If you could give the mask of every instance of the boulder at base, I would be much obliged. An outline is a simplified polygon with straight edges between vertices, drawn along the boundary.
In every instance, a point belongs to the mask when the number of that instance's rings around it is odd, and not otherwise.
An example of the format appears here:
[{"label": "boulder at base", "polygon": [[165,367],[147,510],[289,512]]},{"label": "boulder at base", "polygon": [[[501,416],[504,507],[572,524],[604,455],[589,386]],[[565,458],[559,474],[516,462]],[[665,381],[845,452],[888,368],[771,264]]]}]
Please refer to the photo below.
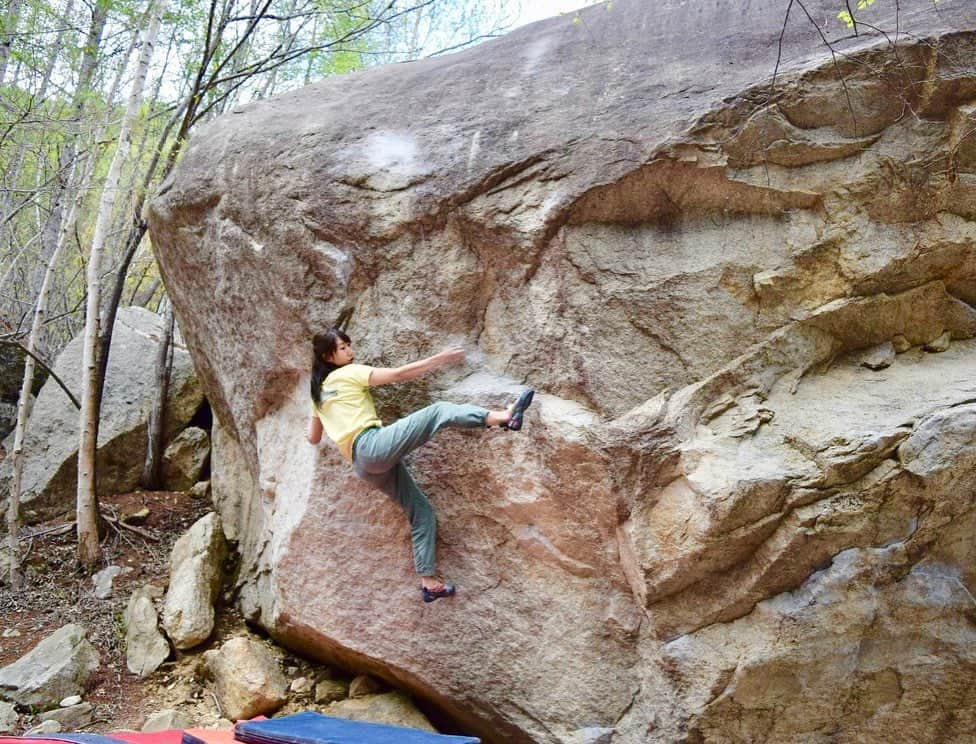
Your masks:
[{"label": "boulder at base", "polygon": [[[844,1],[766,2],[614,0],[533,25],[452,55],[357,72],[240,107],[199,129],[150,207],[150,229],[163,276],[215,414],[213,496],[241,552],[239,593],[243,613],[289,647],[394,685],[489,744],[550,744],[586,740],[633,744],[703,741],[890,741],[976,741],[973,604],[976,587],[976,428],[976,39],[976,2],[880,1],[860,9],[857,35],[837,17]],[[444,430],[407,460],[438,513],[438,571],[458,585],[457,596],[426,605],[420,600],[404,514],[389,498],[365,485],[330,444],[307,445],[311,339],[347,311],[357,361],[390,368],[461,344],[467,360],[406,384],[373,389],[386,423],[438,400],[504,407],[528,384],[537,391],[522,431]],[[862,364],[867,349],[902,351]]]},{"label": "boulder at base", "polygon": [[405,694],[396,691],[380,694],[371,694],[339,701],[329,705],[322,710],[327,715],[346,719],[401,726],[432,732],[437,732],[427,718]]},{"label": "boulder at base", "polygon": [[100,659],[98,652],[85,637],[86,632],[83,627],[69,623],[39,643],[35,648],[12,664],[0,669],[0,697],[22,706],[43,710],[58,707],[61,700],[69,696],[83,693],[90,675],[99,667]]},{"label": "boulder at base", "polygon": [[221,586],[223,562],[227,554],[227,545],[222,531],[219,517],[214,513],[210,513],[197,521],[175,544],[171,553],[170,570],[170,584],[166,595],[162,616],[162,625],[176,649],[188,649],[200,644],[210,636],[214,622],[214,604]]},{"label": "boulder at base", "polygon": [[164,709],[149,716],[140,730],[145,733],[178,730],[188,728],[193,724],[185,713],[174,709]]},{"label": "boulder at base", "polygon": [[[119,309],[114,329],[100,418],[97,465],[99,489],[103,493],[128,492],[138,485],[145,459],[147,423],[155,388],[155,362],[163,331],[163,319],[139,306]],[[56,382],[49,379],[39,393],[33,408],[24,445],[21,505],[28,522],[38,521],[72,511],[77,488],[78,410]],[[186,426],[202,403],[202,393],[185,346],[178,344],[174,347],[172,372],[167,401],[165,438],[169,439]],[[84,337],[78,336],[61,352],[54,366],[54,371],[79,400],[81,392],[81,358]],[[0,511],[5,510],[11,480],[11,460],[8,456],[0,466]],[[13,443],[8,439],[5,445],[10,452]]]},{"label": "boulder at base", "polygon": [[221,711],[224,716],[234,721],[251,718],[258,715],[270,715],[283,705],[287,698],[288,683],[280,669],[278,661],[265,645],[244,636],[228,639],[218,650],[207,651],[204,655],[206,669],[213,679]]}]

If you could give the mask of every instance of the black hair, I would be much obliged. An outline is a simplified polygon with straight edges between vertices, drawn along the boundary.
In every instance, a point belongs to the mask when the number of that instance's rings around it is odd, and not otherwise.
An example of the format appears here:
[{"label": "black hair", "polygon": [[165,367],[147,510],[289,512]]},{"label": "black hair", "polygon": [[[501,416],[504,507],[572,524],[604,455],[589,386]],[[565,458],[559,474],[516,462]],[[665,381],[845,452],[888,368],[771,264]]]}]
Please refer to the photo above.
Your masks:
[{"label": "black hair", "polygon": [[337,328],[333,328],[325,332],[317,334],[313,337],[313,358],[311,380],[311,396],[314,404],[318,404],[323,381],[333,371],[339,366],[326,361],[326,357],[331,356],[335,351],[340,340],[346,343],[351,343],[349,336],[343,331]]}]

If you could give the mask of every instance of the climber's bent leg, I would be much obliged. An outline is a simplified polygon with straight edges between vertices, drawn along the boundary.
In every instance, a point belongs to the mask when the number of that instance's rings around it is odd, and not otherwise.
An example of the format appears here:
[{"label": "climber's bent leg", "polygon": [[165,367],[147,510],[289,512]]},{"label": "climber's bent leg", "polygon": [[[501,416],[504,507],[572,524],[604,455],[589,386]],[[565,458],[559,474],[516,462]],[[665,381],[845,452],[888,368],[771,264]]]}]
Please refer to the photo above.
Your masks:
[{"label": "climber's bent leg", "polygon": [[473,405],[438,402],[417,411],[387,426],[368,430],[359,435],[355,443],[354,460],[356,467],[366,472],[380,473],[391,469],[407,454],[429,440],[436,432],[445,427],[472,428],[484,427],[489,410]]}]

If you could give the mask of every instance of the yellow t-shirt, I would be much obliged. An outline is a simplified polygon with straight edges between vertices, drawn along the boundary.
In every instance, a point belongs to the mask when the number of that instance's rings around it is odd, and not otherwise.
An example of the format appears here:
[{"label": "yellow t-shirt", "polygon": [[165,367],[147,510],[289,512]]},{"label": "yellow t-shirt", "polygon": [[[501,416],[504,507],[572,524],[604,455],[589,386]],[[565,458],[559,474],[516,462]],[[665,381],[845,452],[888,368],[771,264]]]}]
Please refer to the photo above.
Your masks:
[{"label": "yellow t-shirt", "polygon": [[333,440],[344,457],[352,461],[352,446],[357,435],[365,429],[383,425],[377,415],[372,398],[369,392],[369,378],[373,367],[353,363],[342,366],[330,373],[322,383],[320,401],[314,408],[328,437]]}]

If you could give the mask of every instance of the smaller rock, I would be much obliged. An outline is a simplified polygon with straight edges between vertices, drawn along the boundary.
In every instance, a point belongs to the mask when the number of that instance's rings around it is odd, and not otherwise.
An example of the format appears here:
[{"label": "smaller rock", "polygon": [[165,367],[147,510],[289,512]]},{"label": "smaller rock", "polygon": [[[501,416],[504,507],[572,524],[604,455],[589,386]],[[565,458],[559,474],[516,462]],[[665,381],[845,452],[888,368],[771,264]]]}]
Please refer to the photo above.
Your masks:
[{"label": "smaller rock", "polygon": [[924,345],[923,349],[928,352],[935,353],[940,353],[945,351],[949,348],[951,341],[951,333],[947,330],[937,338]]},{"label": "smaller rock", "polygon": [[327,679],[323,679],[316,684],[314,701],[318,704],[329,704],[347,698],[349,693],[349,685],[341,680]]},{"label": "smaller rock", "polygon": [[314,682],[306,677],[298,677],[291,682],[290,689],[291,693],[302,695],[311,692],[314,687]]},{"label": "smaller rock", "polygon": [[262,644],[245,637],[236,637],[228,640],[217,650],[207,651],[203,656],[208,674],[213,678],[221,711],[225,716],[233,720],[247,719],[262,714],[272,714],[285,703],[288,684],[274,655]]},{"label": "smaller rock", "polygon": [[396,691],[377,695],[369,695],[355,699],[348,699],[333,704],[324,709],[325,714],[349,720],[364,721],[407,727],[432,732],[437,731],[422,712],[418,710],[409,698],[401,692]]},{"label": "smaller rock", "polygon": [[60,723],[55,720],[44,720],[36,726],[24,732],[28,735],[37,734],[49,734],[58,733],[63,730]]},{"label": "smaller rock", "polygon": [[168,657],[170,653],[169,643],[158,627],[158,616],[152,599],[160,597],[161,589],[147,584],[134,592],[128,604],[125,615],[126,627],[126,661],[128,669],[141,677],[146,677],[157,669]]},{"label": "smaller rock", "polygon": [[16,729],[19,720],[19,716],[14,705],[15,704],[0,701],[0,734],[14,733]]},{"label": "smaller rock", "polygon": [[904,335],[898,334],[891,339],[892,346],[897,355],[905,352],[912,348],[912,345]]},{"label": "smaller rock", "polygon": [[172,709],[165,709],[151,715],[141,729],[143,733],[175,730],[190,728],[192,724],[188,717],[182,712]]},{"label": "smaller rock", "polygon": [[120,519],[124,524],[137,525],[144,524],[149,518],[151,514],[150,510],[147,506],[143,506],[133,511],[122,512]]},{"label": "smaller rock", "polygon": [[42,721],[54,720],[59,723],[62,731],[69,731],[83,728],[91,724],[93,719],[93,706],[85,701],[69,706],[60,708],[40,714],[38,718]]},{"label": "smaller rock", "polygon": [[115,577],[122,574],[132,572],[132,567],[124,567],[112,565],[96,573],[92,577],[95,597],[99,599],[107,599],[111,597],[112,591],[112,584]]},{"label": "smaller rock", "polygon": [[21,632],[14,628],[8,628],[3,631],[0,637],[7,638],[14,638],[22,636]]},{"label": "smaller rock", "polygon": [[162,481],[168,489],[178,491],[187,491],[196,483],[209,458],[210,452],[210,437],[206,430],[195,427],[187,427],[166,447],[162,462]]},{"label": "smaller rock", "polygon": [[859,365],[872,370],[879,370],[887,368],[893,363],[896,353],[892,342],[887,342],[862,351],[858,356]]},{"label": "smaller rock", "polygon": [[349,686],[348,696],[351,698],[357,698],[375,694],[383,691],[383,687],[381,683],[374,678],[368,675],[360,675],[353,679]]},{"label": "smaller rock", "polygon": [[211,486],[210,479],[206,481],[199,481],[191,487],[189,492],[192,497],[200,499],[210,499],[211,495]]},{"label": "smaller rock", "polygon": [[80,704],[82,701],[82,697],[79,695],[72,695],[67,697],[66,697],[59,702],[59,707],[66,708]]}]

